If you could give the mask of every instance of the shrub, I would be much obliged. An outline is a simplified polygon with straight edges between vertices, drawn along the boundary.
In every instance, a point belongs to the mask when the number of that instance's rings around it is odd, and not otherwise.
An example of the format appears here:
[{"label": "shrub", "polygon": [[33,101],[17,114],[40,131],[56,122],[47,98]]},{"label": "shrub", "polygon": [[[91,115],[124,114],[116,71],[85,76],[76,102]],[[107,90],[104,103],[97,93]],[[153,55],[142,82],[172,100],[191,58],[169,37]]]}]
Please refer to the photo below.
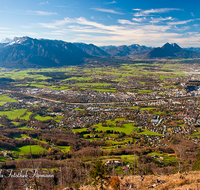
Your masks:
[{"label": "shrub", "polygon": [[111,178],[108,182],[109,185],[115,190],[117,190],[120,186],[120,181],[118,177],[116,176],[115,176]]}]

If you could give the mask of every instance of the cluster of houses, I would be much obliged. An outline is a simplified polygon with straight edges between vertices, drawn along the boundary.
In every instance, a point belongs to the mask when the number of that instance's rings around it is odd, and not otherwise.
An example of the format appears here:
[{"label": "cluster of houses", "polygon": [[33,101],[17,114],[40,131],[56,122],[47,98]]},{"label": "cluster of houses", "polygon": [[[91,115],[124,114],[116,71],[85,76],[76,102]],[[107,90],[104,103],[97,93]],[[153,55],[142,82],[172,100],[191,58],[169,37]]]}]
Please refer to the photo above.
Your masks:
[{"label": "cluster of houses", "polygon": [[[200,87],[195,91],[186,92],[186,90],[182,90],[175,88],[165,88],[165,86],[154,86],[148,87],[144,84],[139,85],[135,86],[132,82],[130,83],[120,83],[120,82],[115,84],[115,83],[110,86],[110,88],[115,89],[127,89],[127,91],[123,91],[123,92],[116,90],[116,92],[114,92],[107,90],[98,91],[88,88],[85,89],[80,91],[74,90],[59,90],[44,88],[35,88],[23,89],[21,92],[31,95],[39,95],[37,96],[44,94],[61,95],[65,95],[70,102],[70,99],[76,99],[88,103],[97,102],[95,103],[106,102],[113,102],[134,101],[143,100],[160,99],[166,96],[169,97],[181,97],[188,96],[199,95],[200,91]],[[137,92],[138,88],[145,91],[150,89],[149,94],[148,91],[145,93],[141,93]],[[131,90],[129,89],[136,90],[136,92],[132,92],[128,91]]]}]

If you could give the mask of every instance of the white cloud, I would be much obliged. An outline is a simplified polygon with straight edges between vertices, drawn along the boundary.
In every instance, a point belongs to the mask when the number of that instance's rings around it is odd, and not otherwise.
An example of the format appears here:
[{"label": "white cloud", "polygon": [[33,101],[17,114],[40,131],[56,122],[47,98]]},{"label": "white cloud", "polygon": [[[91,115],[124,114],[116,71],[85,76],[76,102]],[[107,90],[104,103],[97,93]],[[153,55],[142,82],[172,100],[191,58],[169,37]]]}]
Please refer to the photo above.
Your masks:
[{"label": "white cloud", "polygon": [[135,43],[148,45],[152,46],[159,46],[163,44],[167,41],[172,42],[180,42],[183,38],[181,45],[185,42],[185,35],[191,36],[189,43],[193,42],[193,38],[200,38],[197,34],[192,38],[192,33],[187,33],[189,32],[188,27],[179,27],[175,25],[166,23],[167,24],[158,24],[163,20],[173,20],[173,17],[157,18],[148,18],[154,21],[155,25],[153,25],[149,22],[147,23],[135,22],[128,20],[122,19],[118,19],[118,23],[122,25],[107,25],[87,19],[83,17],[75,18],[68,18],[68,17],[61,20],[56,20],[51,23],[40,23],[34,26],[39,27],[45,28],[49,30],[48,34],[56,36],[62,40],[71,41],[81,41],[87,43],[93,43],[97,45],[107,45],[111,44],[115,45],[130,44]]},{"label": "white cloud", "polygon": [[124,28],[116,25],[113,25],[107,26],[100,23],[95,22],[91,21],[88,20],[83,17],[79,17],[81,18],[77,18],[74,20],[72,20],[79,24],[84,25],[92,26],[97,28],[107,30],[111,30],[111,31],[113,30],[117,30],[122,29]]},{"label": "white cloud", "polygon": [[136,25],[139,23],[130,22],[132,21],[122,19],[118,19],[118,23],[123,24]]},{"label": "white cloud", "polygon": [[63,19],[65,20],[57,20],[52,23],[40,23],[36,25],[46,28],[51,28],[54,29],[59,27],[57,26],[62,26],[66,24],[72,23],[76,21],[75,19],[71,19],[67,17],[65,18]]},{"label": "white cloud", "polygon": [[49,2],[47,1],[45,2],[40,2],[39,5],[49,4]]},{"label": "white cloud", "polygon": [[113,4],[117,3],[117,2],[113,0],[112,2],[107,2],[104,4]]},{"label": "white cloud", "polygon": [[73,19],[67,17],[65,18],[63,19],[65,20],[57,20],[52,23],[41,23],[37,24],[38,26],[46,28],[50,28],[55,29],[60,27],[64,27],[64,25],[69,24],[75,23],[81,25],[92,26],[94,28],[103,29],[101,30],[106,30],[107,33],[110,29],[111,30],[123,29],[123,27],[113,25],[109,26],[103,25],[103,24],[92,21],[90,21],[86,19],[83,17],[81,17]]},{"label": "white cloud", "polygon": [[137,22],[141,22],[147,19],[145,18],[147,17],[142,17],[144,18],[132,18],[132,20]]},{"label": "white cloud", "polygon": [[190,29],[190,27],[188,26],[178,27],[175,25],[174,27],[177,32],[182,32]]},{"label": "white cloud", "polygon": [[[72,41],[81,41],[85,42],[87,41],[91,43],[98,44],[107,44],[111,42],[115,44],[119,43],[121,44],[140,43],[151,43],[155,44],[155,38],[157,42],[158,41],[163,40],[163,44],[169,38],[180,36],[179,34],[166,32],[171,26],[147,25],[138,25],[138,23],[134,23],[130,21],[121,19],[117,21],[127,25],[122,26],[112,25],[108,26],[97,22],[87,20],[83,17],[79,18],[74,19],[68,18],[63,19],[65,20],[56,21],[53,23],[44,23],[39,25],[48,28],[58,28],[58,30],[52,31],[52,34],[60,36],[67,36],[73,33],[75,36]],[[79,34],[85,34],[84,37],[79,36],[75,37]],[[87,37],[88,34],[92,34],[88,38]],[[67,26],[64,25],[67,24]]]},{"label": "white cloud", "polygon": [[53,12],[37,11],[35,11],[27,10],[26,13],[34,15],[48,16],[53,15],[57,15],[57,13]]},{"label": "white cloud", "polygon": [[6,30],[10,28],[0,27],[0,30]]},{"label": "white cloud", "polygon": [[165,25],[145,25],[140,27],[142,28],[140,29],[150,32],[160,32],[158,31],[162,32],[165,32],[170,29],[171,29],[171,26]]},{"label": "white cloud", "polygon": [[198,35],[198,32],[187,32],[187,34],[192,35]]},{"label": "white cloud", "polygon": [[161,8],[159,9],[155,9],[145,10],[135,13],[134,16],[147,16],[152,13],[163,13],[172,11],[176,10],[180,11],[182,9],[172,8]]},{"label": "white cloud", "polygon": [[[170,33],[172,34],[166,33],[151,33],[145,32],[142,30],[134,30],[130,31],[125,31],[127,32],[123,35],[102,36],[98,36],[98,38],[95,36],[89,36],[88,38],[84,36],[83,38],[79,37],[74,40],[79,41],[91,43],[91,41],[96,45],[111,45],[109,44],[116,45],[121,45],[125,44],[129,45],[135,43],[148,45],[150,46],[159,44],[158,45],[158,46],[162,45],[173,38],[178,38],[179,35],[175,33]],[[155,40],[156,37],[156,42]]]},{"label": "white cloud", "polygon": [[3,31],[0,30],[0,33],[4,33],[5,34],[10,33],[14,33],[14,31],[8,31],[10,30],[6,31],[5,30]]},{"label": "white cloud", "polygon": [[151,19],[150,23],[157,23],[168,20],[174,20],[174,18],[170,17],[164,17],[166,18],[161,17],[157,18],[151,17]]},{"label": "white cloud", "polygon": [[63,29],[62,32],[66,32],[64,33],[72,31],[75,32],[80,32],[81,34],[85,33],[86,34],[90,33],[94,35],[95,37],[98,33],[99,34],[113,35],[114,33],[113,31],[105,30],[100,28],[96,28],[85,26],[72,25],[67,27],[69,28],[67,29]]},{"label": "white cloud", "polygon": [[122,16],[123,13],[116,11],[112,9],[108,9],[98,8],[91,8],[92,10],[96,10],[97,11],[110,13],[117,14],[121,14]]},{"label": "white cloud", "polygon": [[194,19],[189,19],[191,20],[180,21],[174,22],[170,22],[167,24],[172,25],[179,25],[186,24],[190,22],[195,21]]},{"label": "white cloud", "polygon": [[141,9],[133,9],[131,10],[138,11],[143,10]]}]

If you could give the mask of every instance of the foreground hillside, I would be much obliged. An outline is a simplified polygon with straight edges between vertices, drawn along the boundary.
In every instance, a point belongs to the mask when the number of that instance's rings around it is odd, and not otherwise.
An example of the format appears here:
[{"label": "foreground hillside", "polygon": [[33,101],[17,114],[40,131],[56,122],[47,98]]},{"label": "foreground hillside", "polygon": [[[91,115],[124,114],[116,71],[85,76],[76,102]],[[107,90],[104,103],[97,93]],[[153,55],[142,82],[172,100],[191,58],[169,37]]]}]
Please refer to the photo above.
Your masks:
[{"label": "foreground hillside", "polygon": [[[161,190],[199,190],[200,188],[200,172],[198,171],[194,171],[196,172],[191,172],[183,174],[162,175],[151,175],[143,176],[143,181],[141,181],[141,176],[132,176],[118,177],[114,177],[113,179],[118,178],[119,180],[120,188],[118,188],[122,190],[133,189],[137,189],[144,190],[148,189]],[[90,186],[85,186],[79,189],[83,190],[95,190],[95,188]],[[111,187],[111,186],[113,186],[111,184],[105,188],[109,190],[116,189]]]}]

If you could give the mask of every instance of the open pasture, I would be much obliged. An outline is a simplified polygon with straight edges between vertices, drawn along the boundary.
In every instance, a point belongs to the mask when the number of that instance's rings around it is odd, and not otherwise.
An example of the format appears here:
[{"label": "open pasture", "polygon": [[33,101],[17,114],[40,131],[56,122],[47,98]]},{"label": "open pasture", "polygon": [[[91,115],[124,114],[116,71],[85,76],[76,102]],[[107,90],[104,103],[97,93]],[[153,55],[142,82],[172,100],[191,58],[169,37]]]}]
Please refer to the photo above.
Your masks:
[{"label": "open pasture", "polygon": [[12,151],[16,154],[21,155],[30,154],[30,150],[32,154],[37,154],[41,152],[44,153],[42,152],[47,152],[47,150],[37,145],[31,145],[31,147],[30,149],[30,145],[27,145],[20,147],[13,150]]},{"label": "open pasture", "polygon": [[20,118],[27,110],[28,109],[15,109],[11,111],[0,111],[0,114],[1,116],[6,115],[9,119],[13,119],[12,120],[16,118]]},{"label": "open pasture", "polygon": [[98,124],[96,128],[95,127],[95,131],[106,131],[110,130],[118,132],[122,132],[126,134],[130,134],[135,128],[134,123],[125,123],[123,124],[119,127],[116,126],[116,121],[122,121],[123,119],[124,118],[119,118],[113,121],[109,120],[106,121],[106,123],[111,126],[103,126],[103,124],[102,123]]},{"label": "open pasture", "polygon": [[0,106],[1,106],[8,102],[18,102],[18,101],[9,97],[4,95],[0,95]]}]

